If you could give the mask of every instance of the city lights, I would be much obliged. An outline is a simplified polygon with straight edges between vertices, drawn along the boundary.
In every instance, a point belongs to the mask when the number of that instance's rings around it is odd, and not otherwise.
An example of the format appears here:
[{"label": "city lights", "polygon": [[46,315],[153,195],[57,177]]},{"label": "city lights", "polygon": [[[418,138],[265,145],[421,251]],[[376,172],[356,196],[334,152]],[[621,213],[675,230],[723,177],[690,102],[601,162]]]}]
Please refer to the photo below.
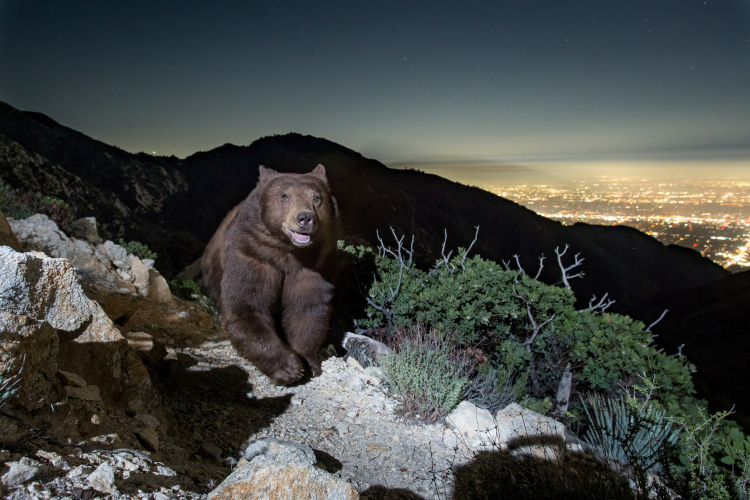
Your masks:
[{"label": "city lights", "polygon": [[604,225],[623,225],[635,228],[652,236],[664,244],[675,244],[695,250],[719,264],[735,271],[750,268],[750,182],[724,179],[703,179],[652,181],[645,178],[597,178],[591,181],[570,182],[565,185],[548,185],[482,186],[486,190],[514,201],[546,217],[569,225],[579,222]]}]

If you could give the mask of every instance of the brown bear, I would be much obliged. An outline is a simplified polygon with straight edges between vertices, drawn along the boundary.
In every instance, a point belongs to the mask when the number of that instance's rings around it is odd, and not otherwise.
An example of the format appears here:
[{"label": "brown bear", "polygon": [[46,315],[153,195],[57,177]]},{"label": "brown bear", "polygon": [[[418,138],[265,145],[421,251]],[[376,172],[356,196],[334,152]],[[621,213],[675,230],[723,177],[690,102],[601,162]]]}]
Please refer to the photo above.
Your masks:
[{"label": "brown bear", "polygon": [[303,376],[304,368],[299,356],[307,360],[314,377],[322,373],[316,353],[327,335],[334,291],[333,281],[336,270],[336,241],[338,234],[338,208],[330,190],[324,166],[319,164],[312,172],[305,174],[285,174],[260,166],[258,183],[246,199],[227,215],[205,249],[202,261],[204,280],[219,304],[223,323],[236,350],[278,385],[292,384]]}]

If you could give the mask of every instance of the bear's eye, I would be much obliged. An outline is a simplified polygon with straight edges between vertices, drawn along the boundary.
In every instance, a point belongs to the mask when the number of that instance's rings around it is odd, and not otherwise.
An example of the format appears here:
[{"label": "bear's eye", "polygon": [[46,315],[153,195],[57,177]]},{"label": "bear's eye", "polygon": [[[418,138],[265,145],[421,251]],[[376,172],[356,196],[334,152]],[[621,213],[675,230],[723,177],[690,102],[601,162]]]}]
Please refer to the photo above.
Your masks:
[{"label": "bear's eye", "polygon": [[281,197],[282,200],[286,201],[288,199],[288,195],[286,194],[282,194]]},{"label": "bear's eye", "polygon": [[321,199],[320,195],[315,194],[313,198],[314,202],[319,202]]}]

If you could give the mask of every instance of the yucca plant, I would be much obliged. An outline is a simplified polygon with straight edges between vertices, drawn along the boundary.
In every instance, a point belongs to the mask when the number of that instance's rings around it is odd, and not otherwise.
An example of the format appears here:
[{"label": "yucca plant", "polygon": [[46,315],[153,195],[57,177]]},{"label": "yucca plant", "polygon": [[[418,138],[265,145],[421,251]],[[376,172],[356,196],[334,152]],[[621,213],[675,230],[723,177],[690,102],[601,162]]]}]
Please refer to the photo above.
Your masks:
[{"label": "yucca plant", "polygon": [[582,399],[582,406],[588,418],[590,427],[583,438],[584,442],[598,450],[608,459],[614,459],[622,463],[641,468],[645,472],[659,473],[661,467],[660,460],[663,456],[665,445],[675,445],[680,432],[679,428],[673,428],[673,422],[667,418],[664,410],[649,402],[639,405],[623,398],[607,398],[595,393],[588,395],[588,403]]},{"label": "yucca plant", "polygon": [[15,363],[15,360],[7,364],[4,369],[0,370],[0,409],[2,409],[12,396],[17,392],[20,381],[20,377],[25,361],[25,355],[21,364],[21,369],[14,375],[10,375],[10,374]]}]

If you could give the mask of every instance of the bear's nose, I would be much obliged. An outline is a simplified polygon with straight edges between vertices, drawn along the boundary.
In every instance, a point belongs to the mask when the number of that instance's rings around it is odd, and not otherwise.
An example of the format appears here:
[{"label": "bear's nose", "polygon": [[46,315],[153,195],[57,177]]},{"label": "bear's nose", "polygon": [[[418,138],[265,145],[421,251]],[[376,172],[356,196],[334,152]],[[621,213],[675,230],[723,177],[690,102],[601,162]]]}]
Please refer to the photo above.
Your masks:
[{"label": "bear's nose", "polygon": [[308,210],[304,210],[297,213],[295,219],[297,223],[301,229],[308,230],[312,227],[314,220],[314,213]]}]

